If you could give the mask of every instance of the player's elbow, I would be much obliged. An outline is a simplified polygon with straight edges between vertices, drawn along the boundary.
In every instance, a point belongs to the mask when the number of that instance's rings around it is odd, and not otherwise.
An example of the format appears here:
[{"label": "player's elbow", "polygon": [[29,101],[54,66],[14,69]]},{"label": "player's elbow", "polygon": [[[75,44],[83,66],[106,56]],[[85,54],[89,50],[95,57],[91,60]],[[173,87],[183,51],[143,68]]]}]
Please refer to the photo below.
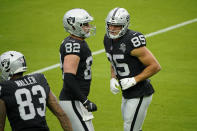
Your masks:
[{"label": "player's elbow", "polygon": [[156,73],[160,71],[161,70],[161,66],[158,62],[157,65],[156,63],[154,67],[155,73]]}]

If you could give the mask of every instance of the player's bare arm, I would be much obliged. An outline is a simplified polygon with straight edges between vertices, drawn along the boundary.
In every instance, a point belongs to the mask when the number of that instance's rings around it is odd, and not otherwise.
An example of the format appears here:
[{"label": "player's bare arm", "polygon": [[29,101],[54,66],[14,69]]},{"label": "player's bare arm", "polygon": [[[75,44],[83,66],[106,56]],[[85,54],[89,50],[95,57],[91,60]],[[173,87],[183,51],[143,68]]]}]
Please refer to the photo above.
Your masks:
[{"label": "player's bare arm", "polygon": [[116,78],[116,76],[114,72],[114,70],[112,66],[113,65],[110,65],[111,71],[111,78]]},{"label": "player's bare arm", "polygon": [[47,103],[47,104],[49,108],[58,119],[60,121],[61,125],[64,130],[65,131],[72,131],[72,127],[70,122],[67,116],[58,103],[56,96],[50,91],[49,96]]},{"label": "player's bare arm", "polygon": [[88,100],[86,96],[80,92],[79,86],[77,82],[76,81],[75,77],[78,67],[78,65],[80,60],[79,56],[75,55],[68,55],[64,57],[64,62],[63,66],[64,70],[64,79],[69,79],[70,81],[66,83],[72,83],[72,89],[71,89],[72,91],[78,98],[87,110],[91,112],[94,111],[98,110],[97,109],[96,105],[92,102]]},{"label": "player's bare arm", "polygon": [[87,98],[82,94],[81,93],[79,88],[79,84],[76,81],[76,75],[78,67],[79,61],[80,61],[80,57],[76,55],[70,54],[71,55],[66,55],[64,58],[63,68],[64,74],[64,81],[67,81],[64,83],[70,84],[70,87],[72,87],[71,90],[76,96],[78,96],[79,99],[82,103],[86,101]]},{"label": "player's bare arm", "polygon": [[4,131],[5,124],[6,116],[6,107],[4,101],[0,99],[0,131]]},{"label": "player's bare arm", "polygon": [[161,68],[161,67],[159,63],[150,51],[145,47],[139,47],[141,48],[137,48],[131,51],[131,55],[134,56],[136,56],[146,67],[140,74],[134,77],[137,83],[138,82],[142,81],[150,77],[155,74],[162,69]]},{"label": "player's bare arm", "polygon": [[80,60],[79,56],[75,55],[68,55],[64,57],[64,64],[63,65],[64,73],[71,73],[75,75],[76,75],[77,69],[78,69],[78,65]]}]

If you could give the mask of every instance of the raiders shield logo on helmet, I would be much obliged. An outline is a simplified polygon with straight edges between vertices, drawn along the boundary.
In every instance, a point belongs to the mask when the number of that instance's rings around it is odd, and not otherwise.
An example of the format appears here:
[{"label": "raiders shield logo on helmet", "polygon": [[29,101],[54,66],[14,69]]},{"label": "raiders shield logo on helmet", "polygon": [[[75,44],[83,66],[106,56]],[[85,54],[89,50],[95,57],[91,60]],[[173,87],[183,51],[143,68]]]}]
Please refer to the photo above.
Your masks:
[{"label": "raiders shield logo on helmet", "polygon": [[68,24],[72,26],[75,22],[75,17],[69,17],[67,20]]},{"label": "raiders shield logo on helmet", "polygon": [[6,71],[7,73],[9,71],[10,63],[10,59],[4,59],[1,63],[2,67],[7,70]]}]

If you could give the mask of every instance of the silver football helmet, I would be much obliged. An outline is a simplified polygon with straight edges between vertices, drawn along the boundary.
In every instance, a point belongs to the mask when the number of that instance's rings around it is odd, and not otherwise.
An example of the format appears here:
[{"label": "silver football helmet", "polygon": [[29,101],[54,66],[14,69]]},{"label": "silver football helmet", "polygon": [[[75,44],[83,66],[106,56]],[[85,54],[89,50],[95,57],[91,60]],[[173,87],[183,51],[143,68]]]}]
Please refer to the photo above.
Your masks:
[{"label": "silver football helmet", "polygon": [[8,51],[4,53],[0,56],[0,81],[5,80],[10,80],[10,79],[13,75],[18,73],[27,71],[27,68],[24,55],[22,53],[14,51]]},{"label": "silver football helmet", "polygon": [[[90,25],[89,26],[89,22],[93,21],[93,17],[89,15],[89,14],[86,10],[78,8],[74,8],[76,9],[72,9],[65,13],[64,17],[63,18],[63,23],[65,30],[71,34],[72,34],[79,37],[86,38],[92,35],[95,35],[96,27],[94,27]],[[85,31],[83,28],[84,25],[87,25],[88,23],[88,31]]]},{"label": "silver football helmet", "polygon": [[[123,8],[117,8],[119,7],[112,9],[109,13],[106,19],[106,32],[108,37],[112,39],[116,39],[124,35],[126,32],[130,23],[130,16],[127,10]],[[114,35],[109,32],[113,32],[109,29],[109,25],[115,25],[122,26],[122,28],[117,35]]]}]

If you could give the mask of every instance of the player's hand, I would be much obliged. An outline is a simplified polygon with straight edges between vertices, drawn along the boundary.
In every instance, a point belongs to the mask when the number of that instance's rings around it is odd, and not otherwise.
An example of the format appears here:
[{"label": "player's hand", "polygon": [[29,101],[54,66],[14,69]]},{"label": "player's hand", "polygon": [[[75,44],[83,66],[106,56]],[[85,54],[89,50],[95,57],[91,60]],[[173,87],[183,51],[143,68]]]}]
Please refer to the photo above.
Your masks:
[{"label": "player's hand", "polygon": [[83,106],[89,111],[87,112],[92,112],[97,111],[97,107],[96,104],[95,104],[87,99],[83,104]]},{"label": "player's hand", "polygon": [[125,78],[120,80],[121,86],[122,86],[122,90],[125,90],[136,85],[137,83],[134,77],[130,77],[132,78]]},{"label": "player's hand", "polygon": [[115,78],[112,78],[110,81],[110,90],[113,94],[117,94],[121,91],[116,87],[119,86],[120,86],[118,82]]}]

